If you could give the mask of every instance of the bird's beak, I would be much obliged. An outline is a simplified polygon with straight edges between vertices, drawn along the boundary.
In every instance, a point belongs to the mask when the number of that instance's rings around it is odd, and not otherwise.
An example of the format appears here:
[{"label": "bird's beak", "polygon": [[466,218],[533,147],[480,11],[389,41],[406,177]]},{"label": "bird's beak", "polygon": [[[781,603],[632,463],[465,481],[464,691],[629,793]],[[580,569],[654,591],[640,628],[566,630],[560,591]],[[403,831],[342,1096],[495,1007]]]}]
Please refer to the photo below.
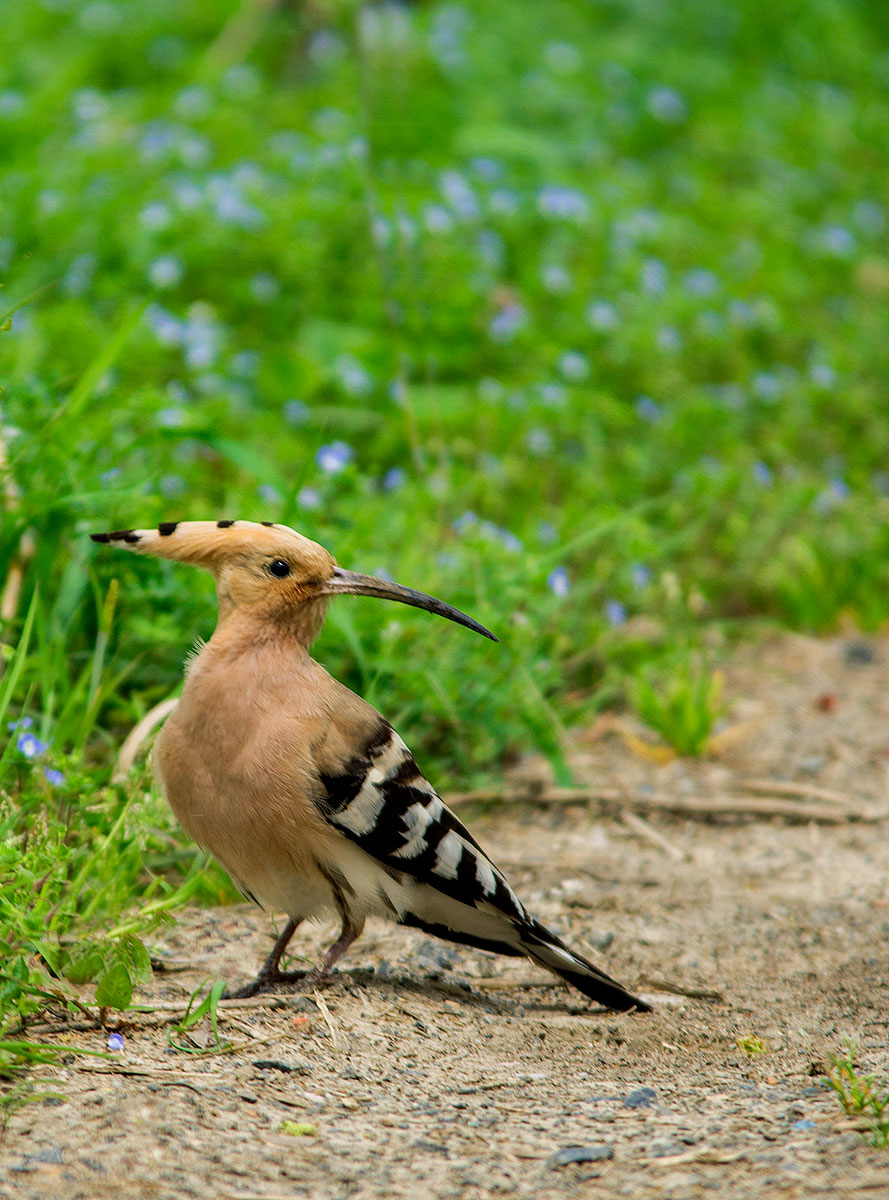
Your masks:
[{"label": "bird's beak", "polygon": [[396,601],[437,614],[470,629],[495,642],[500,640],[481,624],[454,607],[438,599],[413,589],[376,577],[357,573],[336,567],[332,576],[322,585],[321,594],[332,596],[347,594],[363,595]]}]

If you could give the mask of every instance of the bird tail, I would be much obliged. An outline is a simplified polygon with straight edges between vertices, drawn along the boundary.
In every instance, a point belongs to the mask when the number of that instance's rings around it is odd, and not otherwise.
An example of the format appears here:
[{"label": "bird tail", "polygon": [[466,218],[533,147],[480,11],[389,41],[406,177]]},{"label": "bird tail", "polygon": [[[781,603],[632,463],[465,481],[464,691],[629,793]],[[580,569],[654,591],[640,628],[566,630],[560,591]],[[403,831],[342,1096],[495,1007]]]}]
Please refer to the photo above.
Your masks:
[{"label": "bird tail", "polygon": [[553,933],[532,917],[525,922],[515,924],[519,947],[533,961],[557,975],[589,998],[609,1008],[619,1011],[651,1011],[648,1004],[628,991],[621,985],[586,959],[569,948]]}]

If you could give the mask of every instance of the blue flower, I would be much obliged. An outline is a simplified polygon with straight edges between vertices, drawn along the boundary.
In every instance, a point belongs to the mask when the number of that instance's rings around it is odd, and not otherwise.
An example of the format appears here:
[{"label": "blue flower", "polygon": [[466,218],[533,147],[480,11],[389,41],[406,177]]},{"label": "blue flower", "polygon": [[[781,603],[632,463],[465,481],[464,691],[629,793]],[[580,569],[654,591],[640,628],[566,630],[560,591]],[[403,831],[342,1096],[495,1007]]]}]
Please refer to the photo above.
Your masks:
[{"label": "blue flower", "polygon": [[296,399],[291,399],[284,403],[283,413],[285,421],[289,424],[295,426],[303,425],[308,422],[311,416],[311,412],[308,405],[303,401]]},{"label": "blue flower", "polygon": [[339,440],[318,449],[316,456],[316,463],[326,474],[336,474],[345,469],[354,457],[354,450],[346,443]]},{"label": "blue flower", "polygon": [[611,626],[619,626],[624,624],[627,619],[627,614],[624,605],[618,601],[614,600],[610,600],[606,604],[604,609],[606,618]]},{"label": "blue flower", "polygon": [[308,511],[320,509],[322,502],[322,497],[318,489],[308,486],[301,489],[297,495],[297,502],[300,508]]},{"label": "blue flower", "polygon": [[651,571],[643,564],[635,564],[632,568],[631,573],[631,577],[633,585],[636,590],[642,590],[648,585],[651,579]]},{"label": "blue flower", "polygon": [[558,185],[543,187],[538,194],[538,209],[542,215],[568,221],[581,221],[586,219],[590,211],[589,200],[583,193],[575,189]]},{"label": "blue flower", "polygon": [[17,739],[17,749],[27,758],[33,758],[45,752],[48,746],[41,741],[33,734],[29,732],[20,733]]},{"label": "blue flower", "polygon": [[566,351],[559,357],[558,368],[564,378],[574,382],[585,380],[590,375],[590,363],[585,355],[577,351]]},{"label": "blue flower", "polygon": [[63,773],[55,768],[45,767],[44,772],[45,777],[50,784],[54,786],[62,786],[65,781],[65,777]]},{"label": "blue flower", "polygon": [[25,716],[16,721],[9,722],[7,727],[10,731],[30,729],[33,725],[33,718],[29,716]]},{"label": "blue flower", "polygon": [[752,467],[752,472],[755,482],[761,486],[766,487],[771,485],[773,478],[772,472],[768,465],[760,460],[757,460]]},{"label": "blue flower", "polygon": [[560,597],[566,596],[570,590],[571,584],[570,578],[567,571],[564,566],[558,566],[547,576],[547,585],[554,594]]},{"label": "blue flower", "polygon": [[119,1051],[123,1050],[125,1044],[123,1035],[117,1032],[113,1032],[108,1039],[108,1048],[112,1051]]},{"label": "blue flower", "polygon": [[660,405],[648,396],[640,396],[637,401],[635,406],[637,414],[641,419],[651,423],[657,422],[662,417],[662,410]]},{"label": "blue flower", "polygon": [[393,467],[388,470],[383,478],[382,485],[384,490],[388,492],[396,490],[402,486],[406,479],[405,471],[399,467]]},{"label": "blue flower", "polygon": [[517,335],[527,322],[527,312],[523,307],[517,304],[510,304],[499,311],[490,322],[488,331],[491,339],[497,342],[507,342],[511,340]]}]

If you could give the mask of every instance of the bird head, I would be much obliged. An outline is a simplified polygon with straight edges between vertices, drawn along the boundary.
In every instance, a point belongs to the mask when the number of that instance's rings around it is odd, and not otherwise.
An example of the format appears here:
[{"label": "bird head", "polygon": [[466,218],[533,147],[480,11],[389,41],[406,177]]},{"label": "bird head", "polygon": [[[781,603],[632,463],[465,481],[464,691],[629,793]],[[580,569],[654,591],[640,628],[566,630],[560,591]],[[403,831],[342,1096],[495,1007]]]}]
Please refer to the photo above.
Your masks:
[{"label": "bird head", "polygon": [[307,644],[320,628],[328,598],[352,593],[393,600],[430,611],[497,641],[489,630],[456,608],[429,595],[377,577],[357,573],[342,568],[325,548],[285,525],[235,520],[164,522],[155,529],[133,529],[91,534],[93,541],[200,566],[214,574],[222,621],[237,612],[251,612],[269,621],[290,626]]}]

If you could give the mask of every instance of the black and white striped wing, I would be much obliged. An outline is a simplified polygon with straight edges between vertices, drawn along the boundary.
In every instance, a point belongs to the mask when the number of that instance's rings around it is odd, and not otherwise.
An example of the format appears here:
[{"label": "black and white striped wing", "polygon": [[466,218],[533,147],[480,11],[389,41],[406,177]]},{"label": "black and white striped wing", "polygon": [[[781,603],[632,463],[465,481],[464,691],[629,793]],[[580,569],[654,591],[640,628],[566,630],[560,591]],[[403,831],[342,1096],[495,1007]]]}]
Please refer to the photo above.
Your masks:
[{"label": "black and white striped wing", "polygon": [[[616,1010],[645,1009],[647,1005],[567,945],[528,914],[496,867],[423,777],[404,741],[383,721],[359,752],[340,772],[318,776],[323,790],[318,806],[328,822],[371,857],[377,876],[369,881],[399,924],[414,926],[438,937],[508,955],[525,955],[567,981],[589,997]],[[343,881],[354,893],[361,888],[357,876],[351,881],[343,871]]]},{"label": "black and white striped wing", "polygon": [[527,920],[527,914],[502,875],[422,775],[404,741],[387,723],[382,723],[374,735],[340,773],[320,776],[325,793],[320,807],[329,822],[383,866],[429,886],[456,901],[472,907],[490,906],[510,919]]}]

